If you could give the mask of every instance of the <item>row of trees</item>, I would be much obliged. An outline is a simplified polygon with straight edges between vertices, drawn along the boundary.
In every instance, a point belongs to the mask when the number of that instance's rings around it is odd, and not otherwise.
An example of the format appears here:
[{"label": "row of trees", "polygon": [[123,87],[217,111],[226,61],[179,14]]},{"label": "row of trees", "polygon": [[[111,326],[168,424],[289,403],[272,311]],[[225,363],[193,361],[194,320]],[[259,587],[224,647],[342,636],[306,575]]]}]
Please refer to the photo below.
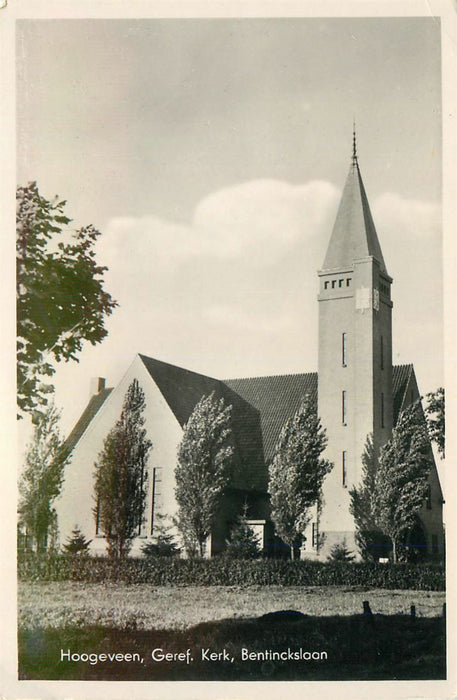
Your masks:
[{"label": "row of trees", "polygon": [[[96,263],[94,248],[100,233],[91,225],[75,230],[69,228],[71,221],[64,212],[66,202],[56,197],[52,202],[41,196],[35,182],[17,189],[17,358],[19,415],[32,414],[35,426],[20,484],[20,521],[38,549],[46,547],[56,524],[54,501],[60,491],[68,455],[58,430],[59,413],[48,399],[53,390],[50,380],[55,371],[52,360],[75,360],[84,340],[96,344],[106,336],[105,319],[118,305],[104,289],[103,276],[106,268]],[[364,479],[350,495],[362,550],[370,532],[381,530],[392,540],[395,555],[398,541],[424,497],[424,475],[429,467],[424,428],[418,412],[411,409],[400,420],[389,443],[375,456],[370,441],[363,457]],[[96,513],[100,526],[107,535],[109,553],[113,556],[125,556],[143,521],[147,479],[147,459],[152,446],[144,431],[144,394],[136,382],[128,390],[120,418],[105,440],[95,471]],[[176,522],[189,552],[201,555],[222,494],[229,480],[233,451],[230,441],[230,408],[210,397],[203,397],[190,417],[180,446],[176,471],[176,494],[179,510]],[[308,398],[282,429],[270,471],[269,490],[271,495],[272,515],[278,533],[294,552],[302,543],[311,507],[319,501],[322,482],[333,465],[319,457],[326,446],[325,432]],[[444,458],[444,389],[428,395],[427,420],[430,437]]]},{"label": "row of trees", "polygon": [[[351,489],[351,511],[355,519],[357,544],[364,557],[368,559],[387,538],[392,542],[394,560],[405,532],[412,527],[417,513],[424,501],[431,464],[429,437],[419,401],[402,412],[389,442],[376,454],[370,435],[362,459],[362,478],[360,484]],[[105,439],[103,448],[95,465],[95,497],[94,512],[100,531],[106,533],[108,554],[113,557],[127,556],[136,535],[140,533],[144,520],[148,474],[147,463],[152,446],[144,426],[145,396],[135,379],[126,393],[120,417]],[[205,543],[210,532],[220,504],[220,499],[230,480],[234,453],[230,429],[231,407],[211,395],[199,401],[188,421],[179,447],[175,478],[175,490],[178,512],[174,523],[181,533],[185,548],[190,555],[203,556]],[[281,431],[269,472],[269,488],[272,518],[277,533],[289,546],[294,557],[302,544],[313,507],[320,505],[322,484],[333,465],[321,457],[328,441],[313,402],[306,396],[298,411],[286,423]],[[68,455],[58,429],[59,413],[52,407],[36,422],[34,439],[29,448],[21,484],[20,518],[37,549],[45,548],[55,523],[54,501],[60,491]],[[229,551],[241,543],[246,552],[255,544],[255,537],[249,528],[246,509],[236,524]],[[159,523],[156,543],[151,544],[148,553],[174,550],[167,526]],[[436,420],[436,405],[429,401],[428,417]]]}]

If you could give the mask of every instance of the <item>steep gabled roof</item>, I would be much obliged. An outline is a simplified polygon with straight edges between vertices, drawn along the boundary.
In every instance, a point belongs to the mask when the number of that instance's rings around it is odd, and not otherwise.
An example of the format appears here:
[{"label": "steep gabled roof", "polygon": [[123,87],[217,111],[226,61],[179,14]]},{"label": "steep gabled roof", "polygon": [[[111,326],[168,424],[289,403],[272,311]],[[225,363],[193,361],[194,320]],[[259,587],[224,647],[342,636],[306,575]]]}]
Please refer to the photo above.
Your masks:
[{"label": "steep gabled roof", "polygon": [[[275,446],[284,423],[296,412],[304,396],[308,394],[317,402],[318,376],[316,372],[303,374],[284,375],[218,380],[140,354],[141,360],[167,402],[171,410],[182,427],[186,424],[195,406],[202,397],[214,393],[216,398],[223,398],[226,404],[232,406],[232,426],[237,458],[234,485],[243,488],[266,489],[267,483],[266,465],[272,459]],[[113,389],[105,389],[90,398],[89,403],[66,442],[68,448],[73,449]],[[395,424],[404,401],[407,388],[414,370],[412,365],[393,366],[393,400]]]},{"label": "steep gabled roof", "polygon": [[260,419],[258,410],[227,385],[219,380],[141,355],[141,360],[162,394],[182,428],[187,422],[193,410],[200,399],[213,393],[217,399],[223,398],[226,405],[232,405],[232,427],[237,459],[235,466],[234,485],[240,487],[266,489],[266,477],[264,465]]},{"label": "steep gabled roof", "polygon": [[405,394],[411,377],[414,371],[412,363],[405,365],[398,365],[393,367],[392,385],[393,399],[393,423],[396,425],[400,411],[401,411],[405,398]]},{"label": "steep gabled roof", "polygon": [[275,446],[282,428],[287,419],[297,411],[304,396],[308,393],[317,403],[317,372],[312,373],[288,375],[269,376],[240,379],[224,380],[224,383],[258,410],[260,417],[264,457],[265,461],[269,462],[273,456]]},{"label": "steep gabled roof", "polygon": [[371,256],[377,260],[380,265],[381,270],[387,274],[386,268],[359,168],[357,160],[354,160],[350,167],[323,266],[322,270],[337,269],[351,269],[354,260]]},{"label": "steep gabled roof", "polygon": [[112,388],[106,388],[91,397],[87,406],[65,442],[66,447],[68,448],[70,452],[72,451],[105,401],[113,390]]}]

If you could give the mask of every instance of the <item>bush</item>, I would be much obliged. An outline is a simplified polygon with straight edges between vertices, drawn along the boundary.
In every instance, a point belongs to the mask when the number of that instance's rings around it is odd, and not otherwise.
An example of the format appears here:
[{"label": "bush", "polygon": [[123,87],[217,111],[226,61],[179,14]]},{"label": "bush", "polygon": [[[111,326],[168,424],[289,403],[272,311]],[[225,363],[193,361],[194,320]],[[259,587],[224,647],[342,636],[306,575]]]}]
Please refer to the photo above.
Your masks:
[{"label": "bush", "polygon": [[355,560],[355,556],[347,547],[346,542],[344,539],[343,542],[335,544],[332,548],[328,559],[329,561],[339,563],[349,563]]},{"label": "bush", "polygon": [[332,585],[363,586],[388,589],[445,590],[445,573],[442,565],[386,565],[362,563],[268,560],[244,560],[221,557],[210,560],[169,558],[129,558],[116,562],[105,557],[74,557],[28,553],[18,557],[18,574],[20,579],[36,581],[62,581],[66,580],[93,583],[99,583],[108,581],[128,584],[149,583],[156,586],[179,585],[207,586],[216,585],[237,586],[241,585],[326,586]]},{"label": "bush", "polygon": [[224,556],[230,559],[257,559],[260,555],[259,538],[250,526],[245,514],[239,516],[231,532],[224,554]]}]

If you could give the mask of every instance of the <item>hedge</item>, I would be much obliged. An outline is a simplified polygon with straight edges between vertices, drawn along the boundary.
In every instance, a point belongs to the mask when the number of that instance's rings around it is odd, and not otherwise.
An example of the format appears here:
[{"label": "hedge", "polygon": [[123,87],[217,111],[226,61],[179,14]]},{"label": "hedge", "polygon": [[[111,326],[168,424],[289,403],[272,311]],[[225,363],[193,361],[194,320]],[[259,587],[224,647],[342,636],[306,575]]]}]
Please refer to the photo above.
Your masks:
[{"label": "hedge", "polygon": [[64,555],[48,555],[29,553],[20,557],[18,561],[18,575],[20,580],[37,581],[70,581],[94,583],[113,582],[132,584],[148,583],[155,586],[207,586],[220,585],[235,586],[244,585],[323,586],[333,585],[362,586],[387,589],[408,589],[437,591],[445,589],[445,573],[442,565],[424,564],[397,564],[339,563],[309,561],[261,560],[229,560],[221,557],[209,560],[166,558],[149,559],[141,558],[132,558],[116,561],[103,557],[80,557]]}]

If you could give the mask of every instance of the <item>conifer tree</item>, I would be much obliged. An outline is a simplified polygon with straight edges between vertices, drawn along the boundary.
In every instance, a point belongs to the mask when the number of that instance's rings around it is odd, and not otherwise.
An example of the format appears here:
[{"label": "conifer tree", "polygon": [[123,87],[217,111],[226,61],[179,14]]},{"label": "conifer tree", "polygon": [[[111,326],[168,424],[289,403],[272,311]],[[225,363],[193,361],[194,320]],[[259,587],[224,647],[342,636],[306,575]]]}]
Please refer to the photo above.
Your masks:
[{"label": "conifer tree", "polygon": [[146,405],[143,391],[135,378],[130,385],[125,396],[121,416],[105,439],[103,449],[95,465],[95,502],[94,515],[98,521],[99,529],[104,533],[108,543],[107,551],[110,557],[119,558],[127,556],[131,548],[133,539],[140,533],[144,515],[146,497],[147,463],[152,444],[146,435],[144,413]]},{"label": "conifer tree", "polygon": [[250,526],[247,517],[247,507],[245,506],[241,515],[239,515],[231,531],[229,541],[228,539],[225,554],[228,558],[239,559],[257,559],[260,555],[259,538]]},{"label": "conifer tree", "polygon": [[305,530],[310,519],[310,508],[318,503],[324,478],[333,466],[331,462],[320,457],[328,442],[311,398],[307,395],[295,415],[287,421],[281,431],[269,472],[269,491],[271,499],[272,517],[277,532],[284,542],[290,546],[293,558],[298,547],[302,544]]},{"label": "conifer tree", "polygon": [[432,461],[428,432],[420,401],[417,401],[402,411],[388,443],[381,448],[379,462],[375,477],[375,486],[373,502],[373,510],[376,523],[380,530],[389,537],[392,543],[394,563],[398,562],[398,547],[406,533],[413,527],[417,513],[424,504]]},{"label": "conifer tree", "polygon": [[225,406],[223,399],[217,400],[213,394],[202,397],[195,407],[185,427],[182,439],[178,449],[178,458],[175,473],[175,493],[178,509],[176,523],[183,538],[184,544],[189,555],[196,554],[202,558],[204,551],[204,543],[210,532],[224,490],[228,483],[233,454],[233,447],[230,443],[231,437],[231,406]]},{"label": "conifer tree", "polygon": [[66,553],[73,555],[77,555],[81,556],[88,553],[88,549],[92,541],[93,540],[87,540],[86,538],[78,526],[75,526],[71,534],[72,535],[67,538],[67,542],[63,546]]},{"label": "conifer tree", "polygon": [[28,541],[36,551],[47,549],[48,539],[56,524],[56,515],[53,503],[60,493],[64,475],[64,469],[68,459],[68,451],[61,436],[59,427],[60,411],[52,404],[38,415],[34,424],[33,437],[26,451],[25,466],[19,481],[19,523],[21,528],[25,528]]},{"label": "conifer tree", "polygon": [[178,554],[178,548],[174,540],[174,537],[171,531],[173,526],[167,524],[165,516],[159,513],[154,517],[154,528],[152,541],[146,543],[142,546],[141,551],[145,557],[170,557]]}]

